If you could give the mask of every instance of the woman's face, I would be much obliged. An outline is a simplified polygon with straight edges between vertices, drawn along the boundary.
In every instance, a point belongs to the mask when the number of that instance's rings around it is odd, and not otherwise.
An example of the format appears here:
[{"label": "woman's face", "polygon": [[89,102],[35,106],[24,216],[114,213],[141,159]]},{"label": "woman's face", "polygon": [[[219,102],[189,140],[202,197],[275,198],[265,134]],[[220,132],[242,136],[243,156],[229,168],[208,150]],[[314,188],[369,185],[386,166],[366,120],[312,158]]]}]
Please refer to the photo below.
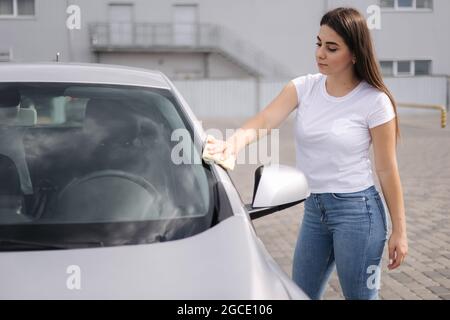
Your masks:
[{"label": "woman's face", "polygon": [[321,26],[317,41],[316,59],[320,73],[327,75],[334,75],[343,73],[353,68],[353,64],[354,56],[344,41],[333,29],[326,25]]}]

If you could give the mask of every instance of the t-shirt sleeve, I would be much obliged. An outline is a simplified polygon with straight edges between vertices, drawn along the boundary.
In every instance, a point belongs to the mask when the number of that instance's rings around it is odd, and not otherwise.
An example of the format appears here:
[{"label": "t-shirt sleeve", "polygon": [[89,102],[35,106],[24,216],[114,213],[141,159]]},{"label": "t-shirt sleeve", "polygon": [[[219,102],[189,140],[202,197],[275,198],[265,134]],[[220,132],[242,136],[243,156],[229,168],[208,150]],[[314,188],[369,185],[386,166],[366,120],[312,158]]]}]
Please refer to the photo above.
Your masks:
[{"label": "t-shirt sleeve", "polygon": [[376,102],[369,111],[367,120],[369,128],[371,129],[386,123],[390,121],[396,117],[392,103],[388,96],[384,92],[377,97]]},{"label": "t-shirt sleeve", "polygon": [[296,78],[292,80],[295,86],[297,91],[298,102],[299,106],[302,100],[303,102],[303,99],[310,91],[313,86],[315,81],[316,81],[320,78],[320,74],[310,74]]}]

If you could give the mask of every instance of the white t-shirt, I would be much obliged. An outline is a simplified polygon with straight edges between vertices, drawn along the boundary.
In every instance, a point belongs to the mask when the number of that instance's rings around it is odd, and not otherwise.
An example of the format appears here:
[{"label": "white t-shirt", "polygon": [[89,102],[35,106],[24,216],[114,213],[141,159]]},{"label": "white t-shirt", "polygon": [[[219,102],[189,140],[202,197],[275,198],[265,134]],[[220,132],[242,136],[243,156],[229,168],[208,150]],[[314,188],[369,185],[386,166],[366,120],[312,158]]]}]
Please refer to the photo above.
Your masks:
[{"label": "white t-shirt", "polygon": [[372,166],[369,156],[369,149],[372,141],[369,128],[373,128],[390,121],[396,117],[391,101],[387,95],[363,81],[347,95],[342,97],[334,97],[329,95],[325,87],[326,76],[321,74],[309,75],[292,80],[296,87],[299,103],[296,113],[296,123],[295,128],[297,168],[303,172],[307,178],[311,193],[348,193],[360,191],[374,185]]}]

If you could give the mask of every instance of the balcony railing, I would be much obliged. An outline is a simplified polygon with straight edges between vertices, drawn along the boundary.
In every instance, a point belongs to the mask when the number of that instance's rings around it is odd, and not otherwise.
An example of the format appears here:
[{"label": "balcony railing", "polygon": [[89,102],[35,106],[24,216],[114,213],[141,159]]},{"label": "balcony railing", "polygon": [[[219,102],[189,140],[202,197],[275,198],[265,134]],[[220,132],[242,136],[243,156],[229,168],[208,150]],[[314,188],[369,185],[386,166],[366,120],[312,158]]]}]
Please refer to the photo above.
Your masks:
[{"label": "balcony railing", "polygon": [[180,24],[158,23],[95,23],[90,26],[91,47],[95,51],[128,51],[133,50],[153,52],[166,51],[217,52],[226,56],[246,68],[255,75],[266,77],[288,77],[292,76],[280,63],[269,57],[261,50],[221,26],[210,24]]}]

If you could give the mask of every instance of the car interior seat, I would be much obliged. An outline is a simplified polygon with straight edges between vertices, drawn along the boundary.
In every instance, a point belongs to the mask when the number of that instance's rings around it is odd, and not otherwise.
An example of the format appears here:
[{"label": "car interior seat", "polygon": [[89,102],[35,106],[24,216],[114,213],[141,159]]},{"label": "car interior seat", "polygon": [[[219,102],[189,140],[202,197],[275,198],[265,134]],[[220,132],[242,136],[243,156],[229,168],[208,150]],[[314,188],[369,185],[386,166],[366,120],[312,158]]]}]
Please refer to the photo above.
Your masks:
[{"label": "car interior seat", "polygon": [[35,125],[35,119],[33,111],[21,113],[20,105],[21,97],[18,88],[14,87],[0,88],[0,154],[7,156],[14,162],[19,174],[21,189],[24,194],[32,194],[33,190],[30,175],[26,161],[22,138],[24,129],[21,124],[17,125],[21,118],[28,125]]}]

